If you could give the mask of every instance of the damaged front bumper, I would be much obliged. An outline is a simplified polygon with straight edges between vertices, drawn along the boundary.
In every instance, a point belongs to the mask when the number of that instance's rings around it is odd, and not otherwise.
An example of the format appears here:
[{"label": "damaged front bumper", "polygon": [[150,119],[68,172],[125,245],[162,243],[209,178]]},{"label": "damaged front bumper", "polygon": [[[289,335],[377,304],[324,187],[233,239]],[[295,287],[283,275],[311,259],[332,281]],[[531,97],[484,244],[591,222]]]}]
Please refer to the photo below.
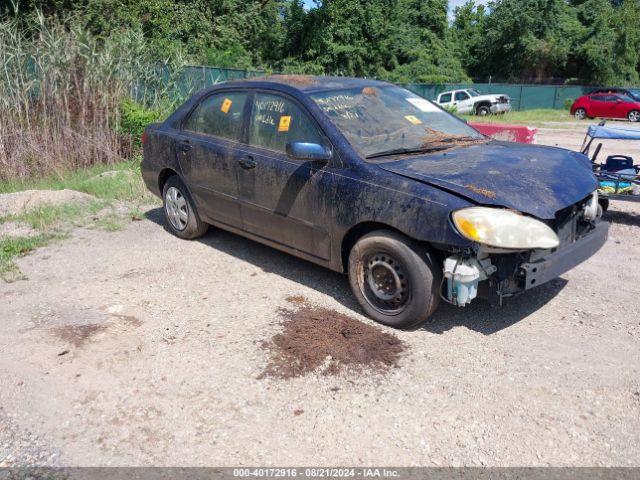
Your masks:
[{"label": "damaged front bumper", "polygon": [[[447,285],[444,299],[458,306],[464,306],[477,296],[488,299],[492,304],[502,305],[504,298],[513,296],[550,281],[568,271],[594,255],[604,244],[608,237],[609,222],[598,221],[592,230],[571,242],[551,251],[538,252],[497,253],[482,254],[478,257],[449,257],[445,263],[444,274]],[[468,290],[472,290],[472,295],[464,295]],[[472,275],[473,270],[477,271],[477,275]]]},{"label": "damaged front bumper", "polygon": [[536,261],[521,264],[521,277],[522,289],[526,290],[545,283],[557,277],[573,268],[586,260],[596,253],[604,244],[608,237],[609,222],[599,222],[596,227],[587,234],[577,240],[573,243],[553,253],[547,257]]},{"label": "damaged front bumper", "polygon": [[510,103],[493,103],[490,108],[490,109],[493,114],[504,113],[511,111],[511,107]]}]

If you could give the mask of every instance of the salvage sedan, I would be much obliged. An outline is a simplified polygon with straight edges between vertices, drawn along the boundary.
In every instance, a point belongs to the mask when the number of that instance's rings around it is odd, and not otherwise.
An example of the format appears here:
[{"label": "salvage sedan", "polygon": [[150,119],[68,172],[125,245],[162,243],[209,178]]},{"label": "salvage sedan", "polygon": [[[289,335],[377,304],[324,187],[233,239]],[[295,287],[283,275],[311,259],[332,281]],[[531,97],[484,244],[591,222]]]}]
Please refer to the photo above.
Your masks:
[{"label": "salvage sedan", "polygon": [[353,294],[365,312],[377,322],[404,328],[424,321],[434,312],[440,300],[462,307],[480,296],[500,305],[503,299],[547,282],[592,256],[606,242],[608,223],[601,222],[596,183],[587,156],[562,149],[491,140],[431,102],[399,86],[371,80],[296,76],[273,76],[254,80],[223,83],[199,92],[162,123],[149,126],[143,136],[144,156],[142,171],[146,186],[163,200],[167,229],[180,238],[193,239],[203,235],[211,225],[228,230],[339,272],[347,273]]}]

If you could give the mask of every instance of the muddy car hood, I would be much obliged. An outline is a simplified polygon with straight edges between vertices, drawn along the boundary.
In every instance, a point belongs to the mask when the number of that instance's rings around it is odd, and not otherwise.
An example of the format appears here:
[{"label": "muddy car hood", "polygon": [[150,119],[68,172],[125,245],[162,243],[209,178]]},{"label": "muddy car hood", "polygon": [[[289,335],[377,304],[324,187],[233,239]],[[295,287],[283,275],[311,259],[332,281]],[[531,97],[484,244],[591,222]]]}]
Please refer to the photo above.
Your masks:
[{"label": "muddy car hood", "polygon": [[557,148],[492,141],[485,144],[456,148],[438,153],[410,157],[378,164],[382,169],[447,190],[479,204],[507,207],[544,219],[552,219],[557,211],[581,200],[596,188],[597,184],[586,157],[580,154]]}]

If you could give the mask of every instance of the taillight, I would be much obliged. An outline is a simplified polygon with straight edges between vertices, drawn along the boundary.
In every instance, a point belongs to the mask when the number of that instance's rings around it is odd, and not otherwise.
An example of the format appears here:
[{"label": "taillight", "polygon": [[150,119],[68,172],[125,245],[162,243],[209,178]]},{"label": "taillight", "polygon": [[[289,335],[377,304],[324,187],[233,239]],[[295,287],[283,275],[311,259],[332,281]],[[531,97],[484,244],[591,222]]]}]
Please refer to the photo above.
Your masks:
[{"label": "taillight", "polygon": [[147,133],[148,132],[144,131],[141,137],[142,146],[143,145],[145,145],[147,140]]}]

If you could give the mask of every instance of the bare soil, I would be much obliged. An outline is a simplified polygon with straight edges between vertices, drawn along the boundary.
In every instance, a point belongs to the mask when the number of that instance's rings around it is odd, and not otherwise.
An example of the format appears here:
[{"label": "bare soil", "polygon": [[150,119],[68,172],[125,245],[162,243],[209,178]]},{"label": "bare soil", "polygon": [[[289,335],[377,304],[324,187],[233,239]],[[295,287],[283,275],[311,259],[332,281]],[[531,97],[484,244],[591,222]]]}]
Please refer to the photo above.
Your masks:
[{"label": "bare soil", "polygon": [[[33,236],[38,234],[37,230],[33,229],[30,225],[23,222],[15,221],[8,221],[0,224],[0,238],[5,237],[28,237]],[[0,202],[1,200],[1,194],[0,196]]]},{"label": "bare soil", "polygon": [[301,376],[312,372],[327,375],[335,375],[346,369],[354,370],[361,374],[367,374],[367,370],[383,372],[392,367],[397,367],[400,356],[404,349],[404,343],[390,332],[384,332],[381,328],[363,323],[357,319],[329,309],[312,306],[299,296],[288,299],[298,306],[294,309],[283,309],[281,314],[284,318],[281,332],[273,336],[271,340],[262,344],[271,357],[268,366],[259,378],[268,376],[285,379]]}]

